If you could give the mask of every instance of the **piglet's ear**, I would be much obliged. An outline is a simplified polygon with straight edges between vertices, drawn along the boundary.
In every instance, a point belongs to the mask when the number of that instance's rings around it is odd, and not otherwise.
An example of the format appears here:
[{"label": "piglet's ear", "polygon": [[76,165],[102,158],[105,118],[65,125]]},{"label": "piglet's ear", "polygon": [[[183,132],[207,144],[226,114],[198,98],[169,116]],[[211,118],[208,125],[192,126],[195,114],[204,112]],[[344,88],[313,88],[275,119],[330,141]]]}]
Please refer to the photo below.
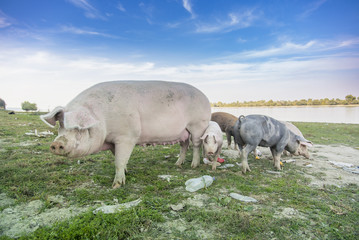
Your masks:
[{"label": "piglet's ear", "polygon": [[297,137],[297,139],[301,145],[305,145],[306,146],[311,147],[313,146],[312,142],[308,140],[303,137],[299,136],[295,136]]},{"label": "piglet's ear", "polygon": [[64,113],[64,108],[60,106],[58,107],[57,107],[52,111],[44,115],[42,115],[41,114],[40,119],[49,126],[53,128],[54,127],[55,127],[57,121],[59,121],[61,125],[63,123]]},{"label": "piglet's ear", "polygon": [[75,111],[65,112],[64,115],[64,125],[65,129],[87,129],[93,126],[99,122],[95,119],[86,108],[82,108]]},{"label": "piglet's ear", "polygon": [[312,142],[308,141],[307,142],[301,141],[300,144],[305,145],[311,147],[313,146]]},{"label": "piglet's ear", "polygon": [[206,144],[207,142],[208,134],[204,134],[200,139],[202,139]]}]

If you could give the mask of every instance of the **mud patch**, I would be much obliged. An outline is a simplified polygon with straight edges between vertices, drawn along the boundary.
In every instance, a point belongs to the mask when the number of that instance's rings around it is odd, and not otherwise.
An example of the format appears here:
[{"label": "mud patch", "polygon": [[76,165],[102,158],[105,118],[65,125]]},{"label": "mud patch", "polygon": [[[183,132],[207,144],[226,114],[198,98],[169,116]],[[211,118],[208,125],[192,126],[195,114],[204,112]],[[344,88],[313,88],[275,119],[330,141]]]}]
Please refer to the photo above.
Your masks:
[{"label": "mud patch", "polygon": [[[88,210],[88,208],[71,206],[72,207],[64,208],[54,207],[49,209],[45,209],[45,203],[40,200],[36,200],[30,202],[26,204],[21,204],[14,207],[9,207],[3,210],[0,214],[0,235],[6,235],[9,237],[15,238],[19,237],[23,234],[27,234],[33,232],[37,229],[42,226],[49,226],[57,222],[62,221],[75,216],[84,212]],[[59,199],[60,203],[63,200],[58,195],[55,199]]]}]

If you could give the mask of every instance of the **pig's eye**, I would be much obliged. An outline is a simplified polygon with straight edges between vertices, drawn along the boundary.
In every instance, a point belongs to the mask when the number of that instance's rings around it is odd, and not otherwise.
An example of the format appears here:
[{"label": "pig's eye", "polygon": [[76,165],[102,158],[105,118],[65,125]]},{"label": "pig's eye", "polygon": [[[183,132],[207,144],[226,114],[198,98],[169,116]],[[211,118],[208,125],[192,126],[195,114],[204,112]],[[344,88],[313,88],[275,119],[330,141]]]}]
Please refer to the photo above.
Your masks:
[{"label": "pig's eye", "polygon": [[92,133],[92,128],[88,128],[88,133],[90,138]]}]

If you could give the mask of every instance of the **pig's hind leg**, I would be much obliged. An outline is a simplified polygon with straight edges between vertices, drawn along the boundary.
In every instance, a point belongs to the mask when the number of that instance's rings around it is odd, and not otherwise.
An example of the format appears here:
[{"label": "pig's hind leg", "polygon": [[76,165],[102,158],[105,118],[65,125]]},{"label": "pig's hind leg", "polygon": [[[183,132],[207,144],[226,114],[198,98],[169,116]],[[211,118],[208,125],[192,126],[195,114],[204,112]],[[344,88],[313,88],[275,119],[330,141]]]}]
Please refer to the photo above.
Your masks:
[{"label": "pig's hind leg", "polygon": [[281,153],[282,155],[283,150],[281,151],[282,150],[277,151],[276,148],[271,148],[271,150],[274,162],[274,166],[277,170],[281,170],[280,161]]},{"label": "pig's hind leg", "polygon": [[248,154],[253,151],[256,147],[255,145],[246,144],[246,145],[241,152],[240,158],[242,162],[242,173],[244,173],[245,174],[248,170],[249,172],[251,171],[248,164]]},{"label": "pig's hind leg", "polygon": [[189,138],[183,142],[180,142],[180,154],[178,159],[176,163],[176,165],[180,167],[184,162],[185,160],[186,154],[189,144]]}]

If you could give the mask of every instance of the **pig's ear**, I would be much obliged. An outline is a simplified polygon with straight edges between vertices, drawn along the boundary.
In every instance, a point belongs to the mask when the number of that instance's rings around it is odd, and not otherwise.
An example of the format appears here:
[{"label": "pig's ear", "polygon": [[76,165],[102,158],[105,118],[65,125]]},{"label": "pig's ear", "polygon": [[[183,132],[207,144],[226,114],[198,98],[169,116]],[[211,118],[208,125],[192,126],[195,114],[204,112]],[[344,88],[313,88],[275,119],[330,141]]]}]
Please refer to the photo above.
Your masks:
[{"label": "pig's ear", "polygon": [[65,112],[64,115],[64,125],[65,129],[87,129],[93,126],[99,122],[95,119],[86,108],[82,108],[80,109],[75,111]]},{"label": "pig's ear", "polygon": [[308,140],[303,137],[297,135],[296,137],[298,142],[302,145],[309,146],[307,147],[311,147],[313,146],[312,142]]},{"label": "pig's ear", "polygon": [[213,135],[214,142],[216,145],[217,141],[215,135]]},{"label": "pig's ear", "polygon": [[57,107],[52,111],[44,115],[42,115],[41,114],[40,119],[49,126],[53,128],[56,124],[56,121],[59,121],[61,125],[62,124],[64,116],[64,108],[60,106],[58,107]]},{"label": "pig's ear", "polygon": [[200,139],[204,141],[205,142],[207,142],[208,134],[207,133],[203,135]]}]

